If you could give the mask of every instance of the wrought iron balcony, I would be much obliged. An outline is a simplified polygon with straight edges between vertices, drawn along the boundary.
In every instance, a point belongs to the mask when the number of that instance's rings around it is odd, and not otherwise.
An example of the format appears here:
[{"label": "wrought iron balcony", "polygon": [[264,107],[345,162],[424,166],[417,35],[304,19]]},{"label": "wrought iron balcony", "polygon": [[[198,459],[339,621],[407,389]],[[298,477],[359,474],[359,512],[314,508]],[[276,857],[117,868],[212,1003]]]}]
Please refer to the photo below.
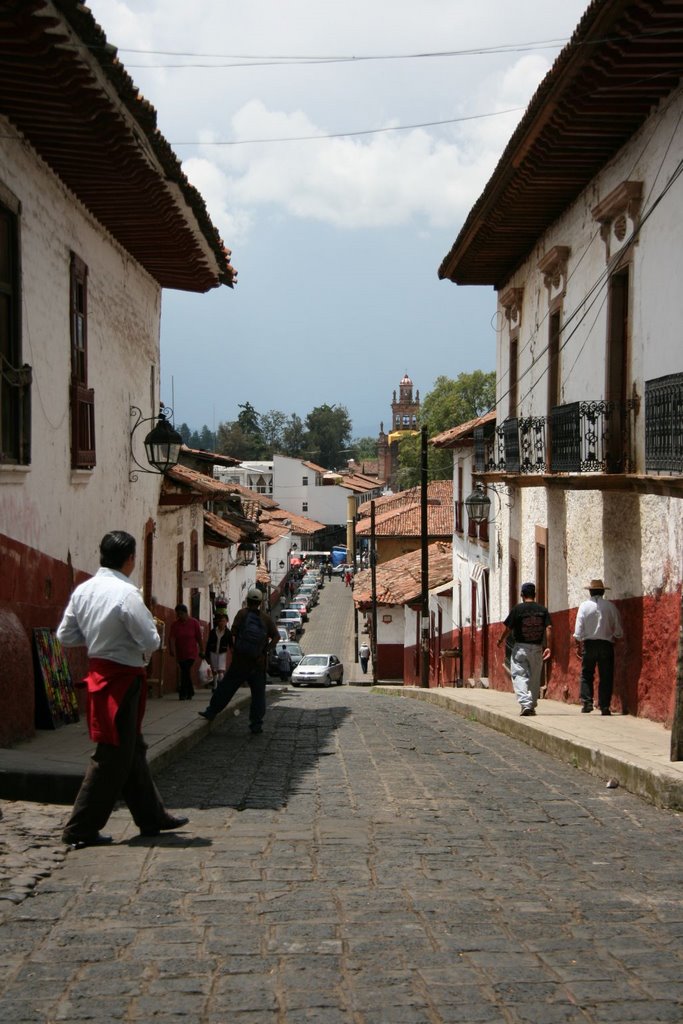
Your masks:
[{"label": "wrought iron balcony", "polygon": [[[633,432],[632,420],[637,408],[637,399],[622,404],[600,400],[576,402],[553,408],[548,417],[510,417],[496,428],[497,457],[492,468],[481,458],[474,467],[480,472],[494,471],[516,475],[537,474],[620,473],[631,472],[633,465],[631,447]],[[669,420],[678,416],[677,427],[671,426],[669,433],[678,429],[678,458],[683,461],[683,374],[678,382],[677,413],[668,412]],[[671,408],[676,402],[669,394],[666,400]]]},{"label": "wrought iron balcony", "polygon": [[645,382],[645,459],[646,471],[675,474],[683,472],[683,374],[679,373],[665,376]]},{"label": "wrought iron balcony", "polygon": [[541,417],[531,417],[517,418],[506,419],[497,429],[498,441],[498,462],[497,467],[500,471],[510,473],[545,473],[547,468],[546,464],[545,419]]},{"label": "wrought iron balcony", "polygon": [[567,473],[623,473],[631,468],[632,460],[630,454],[630,414],[634,403],[621,404],[602,400],[592,400],[572,403],[552,409],[549,417],[551,440],[551,471]]}]

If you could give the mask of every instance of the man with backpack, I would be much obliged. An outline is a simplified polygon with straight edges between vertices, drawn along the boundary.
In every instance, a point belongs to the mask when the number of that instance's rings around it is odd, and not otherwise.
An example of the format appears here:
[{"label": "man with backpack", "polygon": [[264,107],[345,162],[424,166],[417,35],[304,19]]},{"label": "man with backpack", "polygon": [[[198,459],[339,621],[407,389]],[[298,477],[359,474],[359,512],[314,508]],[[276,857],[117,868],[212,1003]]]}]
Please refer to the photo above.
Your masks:
[{"label": "man with backpack", "polygon": [[250,717],[250,729],[253,734],[261,734],[266,708],[266,670],[268,653],[280,641],[279,632],[272,618],[261,610],[262,593],[256,587],[248,590],[246,606],[238,612],[232,624],[233,656],[230,666],[217,686],[207,708],[198,714],[209,721],[213,720],[219,712],[226,707],[243,682],[247,682],[251,692]]}]

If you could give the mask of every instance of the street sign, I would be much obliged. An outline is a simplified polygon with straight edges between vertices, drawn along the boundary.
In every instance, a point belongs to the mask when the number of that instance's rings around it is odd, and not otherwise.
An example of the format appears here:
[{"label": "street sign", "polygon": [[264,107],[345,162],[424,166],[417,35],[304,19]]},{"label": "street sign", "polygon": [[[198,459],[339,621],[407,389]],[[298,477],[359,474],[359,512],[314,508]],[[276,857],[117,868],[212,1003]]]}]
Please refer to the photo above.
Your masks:
[{"label": "street sign", "polygon": [[207,585],[206,573],[203,571],[185,571],[183,574],[183,587],[188,588],[201,588]]}]

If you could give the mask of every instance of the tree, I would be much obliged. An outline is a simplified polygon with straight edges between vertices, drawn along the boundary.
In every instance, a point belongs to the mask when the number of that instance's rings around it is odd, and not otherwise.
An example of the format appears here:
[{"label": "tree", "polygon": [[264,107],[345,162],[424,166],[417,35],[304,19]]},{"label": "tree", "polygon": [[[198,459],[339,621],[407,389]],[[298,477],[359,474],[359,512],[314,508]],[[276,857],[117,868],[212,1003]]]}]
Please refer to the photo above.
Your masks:
[{"label": "tree", "polygon": [[350,448],[351,424],[347,408],[339,405],[331,406],[325,404],[315,408],[307,415],[306,424],[309,445],[309,449],[318,451],[313,461],[326,468],[336,468],[347,454],[345,450]]},{"label": "tree", "polygon": [[312,447],[308,442],[307,436],[304,424],[301,418],[296,414],[291,414],[286,422],[282,432],[282,453],[287,456],[292,457],[297,457],[302,455],[308,449]]},{"label": "tree", "polygon": [[210,430],[206,423],[202,428],[199,437],[199,449],[207,451],[213,451],[215,444],[215,437],[214,432]]},{"label": "tree", "polygon": [[260,436],[245,432],[237,420],[219,424],[217,434],[216,451],[221,454],[225,454],[241,460],[258,460],[261,456],[262,442]]},{"label": "tree", "polygon": [[270,459],[274,453],[278,453],[283,451],[283,436],[287,423],[287,417],[285,413],[277,410],[271,410],[260,417],[260,428],[262,437],[264,456]]},{"label": "tree", "polygon": [[247,402],[244,404],[238,404],[238,408],[241,410],[237,417],[237,421],[240,427],[245,433],[261,437],[260,416],[251,403]]},{"label": "tree", "polygon": [[357,461],[377,459],[378,442],[376,437],[364,436],[353,440],[351,444],[354,457]]},{"label": "tree", "polygon": [[[476,418],[495,406],[495,373],[478,370],[471,373],[460,373],[455,380],[440,375],[420,407],[420,423],[426,426],[430,437],[457,425]],[[400,482],[402,487],[416,486],[420,481],[420,436],[410,436],[400,442],[399,450]],[[448,479],[452,477],[452,456],[450,451],[430,448],[428,456],[428,479]]]}]

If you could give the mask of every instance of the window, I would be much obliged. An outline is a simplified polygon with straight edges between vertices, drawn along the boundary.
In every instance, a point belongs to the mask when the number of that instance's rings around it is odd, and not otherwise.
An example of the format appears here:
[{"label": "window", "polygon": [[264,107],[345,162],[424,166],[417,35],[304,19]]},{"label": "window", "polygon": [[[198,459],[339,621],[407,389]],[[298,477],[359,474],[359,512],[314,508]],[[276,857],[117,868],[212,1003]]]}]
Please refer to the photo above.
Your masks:
[{"label": "window", "polygon": [[457,470],[457,491],[455,503],[455,531],[458,533],[463,533],[463,512],[464,492],[463,469],[462,465],[458,465]]},{"label": "window", "polygon": [[403,426],[405,427],[409,427],[410,423],[410,418],[408,415],[404,415],[403,418]]},{"label": "window", "polygon": [[308,503],[309,502],[306,501],[302,502],[302,512],[308,512]]},{"label": "window", "polygon": [[517,413],[518,391],[518,334],[510,337],[509,362],[509,410],[508,414],[510,418],[516,417]]},{"label": "window", "polygon": [[0,203],[0,463],[28,465],[30,461],[31,393],[32,371],[28,365],[21,365],[21,341],[20,318],[21,299],[19,280],[19,226],[17,213],[5,206]]},{"label": "window", "polygon": [[302,479],[302,486],[308,486],[308,476],[303,476]]},{"label": "window", "polygon": [[95,465],[94,390],[87,387],[88,380],[87,309],[87,266],[76,254],[71,253],[70,282],[71,356],[71,382],[70,395],[71,417],[71,446],[72,468],[79,469],[92,469]]}]

